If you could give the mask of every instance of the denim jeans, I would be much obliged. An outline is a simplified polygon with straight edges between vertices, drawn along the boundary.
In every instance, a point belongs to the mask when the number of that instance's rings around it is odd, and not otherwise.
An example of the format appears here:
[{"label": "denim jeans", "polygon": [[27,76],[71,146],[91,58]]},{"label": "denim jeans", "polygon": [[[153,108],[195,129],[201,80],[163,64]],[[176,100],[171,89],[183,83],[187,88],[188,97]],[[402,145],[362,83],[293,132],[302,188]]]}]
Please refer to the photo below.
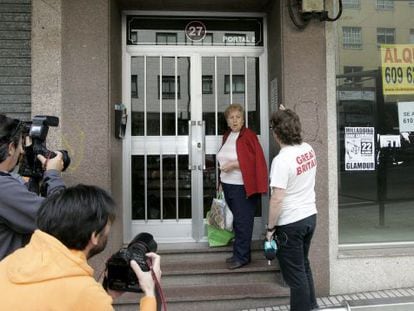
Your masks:
[{"label": "denim jeans", "polygon": [[243,264],[250,262],[251,243],[254,221],[254,217],[259,195],[253,195],[247,198],[244,185],[235,185],[222,183],[222,186],[226,202],[233,214],[233,225],[235,236],[233,247],[233,258]]},{"label": "denim jeans", "polygon": [[290,288],[290,311],[309,311],[317,307],[313,278],[308,257],[311,241],[316,225],[316,214],[299,221],[289,224],[276,227],[276,233],[278,244],[278,249],[277,256],[283,277],[285,281]]}]

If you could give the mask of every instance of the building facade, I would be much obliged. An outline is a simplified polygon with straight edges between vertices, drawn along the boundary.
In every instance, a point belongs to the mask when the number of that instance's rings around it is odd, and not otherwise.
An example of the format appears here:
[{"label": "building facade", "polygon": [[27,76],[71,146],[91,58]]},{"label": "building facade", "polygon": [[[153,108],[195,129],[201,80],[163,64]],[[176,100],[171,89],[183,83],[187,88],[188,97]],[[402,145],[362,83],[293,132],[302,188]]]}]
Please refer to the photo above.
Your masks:
[{"label": "building facade", "polygon": [[[48,147],[68,150],[73,162],[64,174],[67,184],[83,183],[99,185],[110,191],[120,205],[108,249],[94,260],[95,267],[101,267],[106,257],[141,231],[151,232],[157,241],[165,243],[202,243],[206,241],[205,215],[216,189],[218,171],[215,157],[225,127],[223,112],[228,103],[237,102],[245,106],[246,125],[256,130],[269,164],[278,151],[268,130],[270,115],[280,103],[296,111],[302,119],[304,139],[314,147],[318,158],[317,187],[318,226],[311,251],[311,257],[318,296],[359,291],[414,286],[414,274],[407,268],[414,263],[412,219],[414,153],[413,148],[414,83],[411,74],[414,70],[414,1],[342,0],[343,11],[337,22],[319,21],[319,7],[307,15],[302,10],[307,1],[265,0],[188,1],[76,0],[5,0],[0,5],[0,109],[8,115],[26,119],[38,114],[57,115],[61,126],[50,131]],[[268,198],[263,197],[255,217],[254,239],[261,239],[267,216]],[[326,1],[322,8],[331,17],[337,15],[340,1]],[[301,29],[295,26],[291,12],[300,20],[310,18]],[[126,119],[125,132],[119,127],[123,114]]]}]

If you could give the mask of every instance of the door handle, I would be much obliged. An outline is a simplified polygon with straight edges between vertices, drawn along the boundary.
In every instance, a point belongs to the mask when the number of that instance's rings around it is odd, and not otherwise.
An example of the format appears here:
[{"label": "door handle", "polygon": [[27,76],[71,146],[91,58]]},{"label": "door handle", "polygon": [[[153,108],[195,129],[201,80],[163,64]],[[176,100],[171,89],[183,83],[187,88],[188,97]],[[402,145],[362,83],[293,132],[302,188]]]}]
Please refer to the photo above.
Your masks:
[{"label": "door handle", "polygon": [[190,170],[194,169],[194,167],[192,163],[192,126],[196,124],[195,121],[188,120],[188,134],[189,132],[188,139],[188,170]]},{"label": "door handle", "polygon": [[204,120],[202,121],[198,121],[199,125],[203,126],[202,127],[202,133],[203,140],[201,144],[202,158],[202,162],[200,170],[204,170],[206,169],[205,160],[206,143],[205,132],[205,122]]}]

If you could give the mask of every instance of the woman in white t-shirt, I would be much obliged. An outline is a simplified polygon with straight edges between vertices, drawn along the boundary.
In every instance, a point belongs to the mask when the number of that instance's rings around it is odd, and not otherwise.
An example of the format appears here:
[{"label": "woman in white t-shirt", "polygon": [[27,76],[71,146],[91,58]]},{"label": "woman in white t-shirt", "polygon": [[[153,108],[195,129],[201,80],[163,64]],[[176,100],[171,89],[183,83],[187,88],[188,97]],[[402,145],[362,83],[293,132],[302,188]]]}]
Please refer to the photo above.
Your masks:
[{"label": "woman in white t-shirt", "polygon": [[298,116],[293,110],[283,108],[272,114],[271,125],[274,138],[281,149],[278,155],[273,159],[270,174],[270,186],[272,191],[269,209],[269,220],[266,237],[269,241],[276,236],[278,247],[277,255],[283,277],[290,288],[290,311],[308,311],[317,308],[313,279],[308,256],[310,246],[316,225],[315,182],[317,162],[314,150],[310,145],[302,141],[301,132],[301,124]]}]

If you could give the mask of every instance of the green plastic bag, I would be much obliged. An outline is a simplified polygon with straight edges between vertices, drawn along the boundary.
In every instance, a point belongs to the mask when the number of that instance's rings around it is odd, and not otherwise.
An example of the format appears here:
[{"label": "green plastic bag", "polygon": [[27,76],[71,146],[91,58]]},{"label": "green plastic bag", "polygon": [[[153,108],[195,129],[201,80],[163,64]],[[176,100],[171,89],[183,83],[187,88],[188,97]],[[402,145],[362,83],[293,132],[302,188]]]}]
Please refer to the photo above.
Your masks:
[{"label": "green plastic bag", "polygon": [[208,242],[210,247],[214,247],[225,246],[229,244],[230,242],[234,237],[234,232],[232,232],[222,229],[217,228],[211,225],[207,225],[208,237]]}]

